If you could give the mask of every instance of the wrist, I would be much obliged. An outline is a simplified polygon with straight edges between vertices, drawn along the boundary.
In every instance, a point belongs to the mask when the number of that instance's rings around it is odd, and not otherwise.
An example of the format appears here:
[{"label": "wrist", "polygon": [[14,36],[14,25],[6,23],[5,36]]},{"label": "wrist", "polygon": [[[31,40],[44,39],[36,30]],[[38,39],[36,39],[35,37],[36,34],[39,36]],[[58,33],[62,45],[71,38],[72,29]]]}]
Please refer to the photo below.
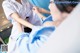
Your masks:
[{"label": "wrist", "polygon": [[32,29],[34,26],[35,25],[31,25],[30,28]]}]

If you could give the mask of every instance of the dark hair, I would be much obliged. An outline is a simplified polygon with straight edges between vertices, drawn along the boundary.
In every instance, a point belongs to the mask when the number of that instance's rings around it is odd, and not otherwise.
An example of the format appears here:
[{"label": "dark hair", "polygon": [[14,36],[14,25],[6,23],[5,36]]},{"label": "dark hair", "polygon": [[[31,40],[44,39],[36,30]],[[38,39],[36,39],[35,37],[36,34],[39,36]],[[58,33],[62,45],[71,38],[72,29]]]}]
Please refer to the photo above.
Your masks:
[{"label": "dark hair", "polygon": [[61,12],[66,12],[70,13],[73,9],[78,3],[79,1],[80,3],[80,0],[54,0],[55,3],[58,8]]}]

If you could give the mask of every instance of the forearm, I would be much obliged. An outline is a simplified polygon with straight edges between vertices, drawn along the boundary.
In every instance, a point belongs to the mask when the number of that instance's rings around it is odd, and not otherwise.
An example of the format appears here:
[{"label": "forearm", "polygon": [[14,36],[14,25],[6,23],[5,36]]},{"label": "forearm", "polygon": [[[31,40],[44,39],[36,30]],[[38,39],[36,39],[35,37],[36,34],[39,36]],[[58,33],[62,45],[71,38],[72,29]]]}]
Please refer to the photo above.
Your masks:
[{"label": "forearm", "polygon": [[43,21],[46,17],[40,13],[37,13],[37,14]]},{"label": "forearm", "polygon": [[17,20],[15,21],[17,21],[23,25],[32,29],[33,26],[35,26],[30,23],[20,18]]},{"label": "forearm", "polygon": [[19,23],[27,27],[31,28],[35,25],[33,25],[30,23],[24,20],[19,16],[17,15],[19,14],[15,13],[10,16]]},{"label": "forearm", "polygon": [[41,10],[37,7],[33,7],[33,12],[35,12],[40,18],[44,20],[46,17],[43,15],[42,14],[40,11]]},{"label": "forearm", "polygon": [[50,11],[47,10],[42,8],[39,8],[39,11],[42,13],[50,14]]}]

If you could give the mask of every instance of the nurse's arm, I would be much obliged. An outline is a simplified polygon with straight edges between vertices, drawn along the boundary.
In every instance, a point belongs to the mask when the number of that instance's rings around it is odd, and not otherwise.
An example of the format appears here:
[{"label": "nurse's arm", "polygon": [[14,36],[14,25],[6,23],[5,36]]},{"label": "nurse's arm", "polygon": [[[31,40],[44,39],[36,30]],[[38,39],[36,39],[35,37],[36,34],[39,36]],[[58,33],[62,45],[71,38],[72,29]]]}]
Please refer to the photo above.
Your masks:
[{"label": "nurse's arm", "polygon": [[50,11],[47,10],[43,8],[39,8],[39,12],[43,13],[50,14]]},{"label": "nurse's arm", "polygon": [[45,16],[40,13],[37,13],[38,16],[43,20],[47,19],[46,18]]},{"label": "nurse's arm", "polygon": [[35,12],[43,21],[46,17],[40,13],[37,7],[33,7],[33,12]]},{"label": "nurse's arm", "polygon": [[10,16],[19,23],[27,27],[31,28],[35,25],[33,25],[30,23],[21,18],[17,13],[12,13]]}]

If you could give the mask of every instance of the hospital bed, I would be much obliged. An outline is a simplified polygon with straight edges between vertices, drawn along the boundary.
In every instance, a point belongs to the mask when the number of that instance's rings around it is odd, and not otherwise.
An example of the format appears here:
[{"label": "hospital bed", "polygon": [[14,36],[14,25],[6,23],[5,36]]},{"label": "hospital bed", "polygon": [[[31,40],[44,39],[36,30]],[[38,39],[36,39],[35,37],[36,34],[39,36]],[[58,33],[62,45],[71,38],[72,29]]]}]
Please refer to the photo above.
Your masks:
[{"label": "hospital bed", "polygon": [[78,4],[78,5],[71,13],[61,24],[58,28],[57,26],[57,28],[52,34],[46,43],[39,49],[37,53],[80,53],[80,4]]}]

